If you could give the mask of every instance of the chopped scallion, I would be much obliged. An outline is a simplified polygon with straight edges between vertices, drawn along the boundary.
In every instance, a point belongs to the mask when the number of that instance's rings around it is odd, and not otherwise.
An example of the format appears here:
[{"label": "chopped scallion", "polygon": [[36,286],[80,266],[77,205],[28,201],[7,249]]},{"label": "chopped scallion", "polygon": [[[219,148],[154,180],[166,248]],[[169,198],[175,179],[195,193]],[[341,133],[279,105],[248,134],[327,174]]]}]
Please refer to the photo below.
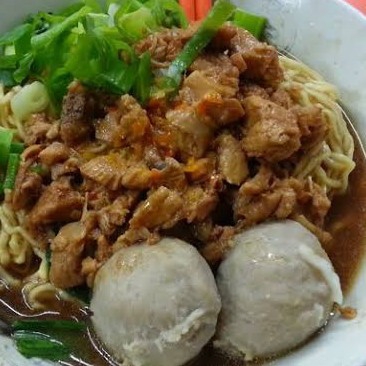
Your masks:
[{"label": "chopped scallion", "polygon": [[56,38],[61,35],[64,31],[72,27],[77,24],[79,20],[80,20],[93,10],[89,6],[84,6],[76,12],[72,14],[60,23],[56,24],[52,27],[46,31],[37,35],[33,36],[31,42],[33,47],[37,49],[45,48],[51,42]]},{"label": "chopped scallion", "polygon": [[186,44],[182,51],[172,63],[169,68],[166,75],[168,80],[167,84],[171,87],[173,85],[176,90],[180,86],[182,75],[188,68],[212,39],[224,22],[228,20],[232,15],[236,7],[226,0],[218,0],[213,7],[205,20],[204,20],[195,34]]},{"label": "chopped scallion", "polygon": [[14,340],[17,348],[20,353],[27,358],[37,357],[38,358],[50,360],[55,362],[64,360],[68,358],[70,354],[70,349],[62,343],[46,335],[36,332],[20,331],[16,331],[13,335]]},{"label": "chopped scallion", "polygon": [[17,62],[18,60],[16,55],[3,55],[5,56],[0,55],[0,68],[3,69],[15,69],[17,66]]},{"label": "chopped scallion", "polygon": [[6,168],[8,161],[11,145],[11,144],[13,137],[13,133],[12,131],[7,129],[1,128],[0,131],[0,167],[2,168]]},{"label": "chopped scallion", "polygon": [[151,87],[152,83],[153,77],[151,69],[151,58],[149,53],[145,52],[140,58],[138,70],[136,79],[135,84],[133,90],[134,94],[140,102],[144,104],[150,96]]},{"label": "chopped scallion", "polygon": [[19,167],[21,158],[19,154],[10,153],[9,155],[6,173],[3,185],[4,190],[5,189],[13,189],[14,187],[16,177]]},{"label": "chopped scallion", "polygon": [[24,356],[28,358],[36,357],[53,361],[59,361],[66,360],[69,358],[71,351],[70,347],[69,347],[55,337],[59,338],[59,335],[64,338],[66,343],[68,335],[72,335],[76,332],[83,332],[86,328],[86,323],[68,320],[43,320],[31,319],[29,320],[21,320],[15,321],[12,325],[12,336],[16,344],[18,351]]},{"label": "chopped scallion", "polygon": [[257,39],[261,39],[263,35],[267,20],[266,18],[249,13],[239,9],[237,9],[234,14],[232,22],[237,26],[243,28],[247,30],[254,35]]},{"label": "chopped scallion", "polygon": [[10,149],[10,153],[12,153],[21,154],[24,150],[24,144],[22,143],[16,142],[12,142],[14,143],[11,143]]},{"label": "chopped scallion", "polygon": [[43,331],[57,330],[78,331],[82,331],[86,329],[85,323],[75,321],[67,320],[21,320],[13,322],[12,327],[13,331],[19,331],[19,330],[40,332]]}]

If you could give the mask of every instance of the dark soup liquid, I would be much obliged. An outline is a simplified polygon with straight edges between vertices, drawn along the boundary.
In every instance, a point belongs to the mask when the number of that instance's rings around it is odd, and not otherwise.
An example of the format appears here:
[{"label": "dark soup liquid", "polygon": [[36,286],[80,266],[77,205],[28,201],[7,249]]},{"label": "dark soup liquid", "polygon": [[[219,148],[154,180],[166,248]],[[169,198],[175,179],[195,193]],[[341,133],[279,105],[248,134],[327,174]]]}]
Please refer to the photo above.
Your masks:
[{"label": "dark soup liquid", "polygon": [[366,245],[366,163],[365,154],[360,141],[356,134],[352,133],[355,143],[355,150],[354,159],[356,167],[350,176],[349,185],[349,189],[345,195],[335,197],[332,202],[332,207],[327,217],[326,230],[331,233],[333,240],[328,251],[328,254],[336,271],[340,278],[343,291],[346,293],[350,290],[361,264]]},{"label": "dark soup liquid", "polygon": [[[366,234],[366,159],[360,143],[355,134],[355,156],[356,168],[351,174],[348,192],[344,196],[335,197],[332,203],[332,207],[327,219],[326,228],[333,236],[333,242],[329,247],[328,252],[336,271],[340,277],[343,290],[346,294],[350,289],[358,271],[364,251]],[[93,332],[90,321],[90,315],[87,307],[82,306],[76,302],[62,300],[54,298],[49,301],[48,311],[44,312],[32,311],[25,303],[20,290],[0,286],[0,320],[9,324],[16,320],[23,319],[77,319],[85,321],[88,325],[88,329],[77,336],[73,335],[70,339],[61,339],[65,344],[69,344],[73,352],[69,360],[60,362],[64,365],[82,365],[105,366],[116,365],[98,341]],[[236,366],[243,365],[243,361],[230,359],[220,354],[208,344],[198,357],[190,362],[187,366]]]}]

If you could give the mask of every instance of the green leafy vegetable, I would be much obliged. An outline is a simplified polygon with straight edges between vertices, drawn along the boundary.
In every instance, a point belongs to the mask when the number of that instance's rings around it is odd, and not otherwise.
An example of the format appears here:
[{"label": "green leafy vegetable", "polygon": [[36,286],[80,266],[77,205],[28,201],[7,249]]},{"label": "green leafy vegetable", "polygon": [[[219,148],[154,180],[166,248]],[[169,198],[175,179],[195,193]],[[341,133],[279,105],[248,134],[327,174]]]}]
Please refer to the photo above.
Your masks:
[{"label": "green leafy vegetable", "polygon": [[122,36],[129,42],[133,43],[143,38],[150,33],[162,27],[187,27],[188,22],[183,10],[175,0],[155,0],[143,1],[131,0],[122,2],[114,16],[114,20],[116,25],[120,31]]},{"label": "green leafy vegetable", "polygon": [[7,167],[8,161],[11,145],[13,138],[13,133],[10,129],[0,128],[0,168],[4,168],[3,169]]},{"label": "green leafy vegetable", "polygon": [[73,342],[73,336],[78,335],[79,332],[84,332],[86,329],[86,324],[82,322],[63,320],[21,320],[13,322],[12,326],[12,336],[19,352],[28,358],[36,357],[53,361],[63,361],[69,359]]},{"label": "green leafy vegetable", "polygon": [[65,360],[69,357],[70,353],[70,349],[62,343],[46,335],[36,332],[20,331],[16,331],[13,335],[14,340],[17,348],[20,353],[27,358],[37,357],[38,358],[50,360],[55,362]]},{"label": "green leafy vegetable", "polygon": [[19,167],[21,158],[19,154],[10,153],[8,159],[8,163],[5,178],[3,184],[3,189],[13,189],[14,187],[16,177]]},{"label": "green leafy vegetable", "polygon": [[102,7],[100,3],[100,1],[96,0],[83,0],[83,3],[87,6],[91,8],[94,13],[102,13],[103,11]]},{"label": "green leafy vegetable", "polygon": [[32,46],[37,50],[41,49],[45,50],[49,44],[53,41],[64,32],[74,26],[83,18],[93,10],[89,6],[84,6],[76,12],[72,14],[59,23],[56,24],[45,32],[39,34],[32,37],[31,42]]},{"label": "green leafy vegetable", "polygon": [[263,17],[251,14],[239,9],[236,9],[232,21],[232,23],[239,27],[243,28],[247,30],[251,33],[258,39],[262,38],[267,21],[267,19]]},{"label": "green leafy vegetable", "polygon": [[24,144],[19,142],[12,142],[10,148],[10,153],[12,153],[21,154],[24,150]]},{"label": "green leafy vegetable", "polygon": [[0,68],[9,69],[11,69],[16,68],[18,59],[16,55],[3,55],[5,56],[0,56]]},{"label": "green leafy vegetable", "polygon": [[145,5],[151,8],[153,13],[157,20],[158,24],[168,28],[174,27],[186,28],[188,25],[188,21],[184,11],[180,5],[178,4],[176,0],[149,0]]},{"label": "green leafy vegetable", "polygon": [[19,60],[19,65],[17,69],[14,73],[13,75],[14,79],[17,83],[20,83],[26,78],[30,71],[34,58],[33,59],[33,54],[30,52],[26,54]]},{"label": "green leafy vegetable", "polygon": [[13,76],[13,71],[9,69],[0,69],[0,84],[1,84],[5,87],[10,87],[15,85],[16,84],[14,79]]},{"label": "green leafy vegetable", "polygon": [[129,13],[124,13],[122,6],[115,16],[115,21],[116,25],[125,39],[130,42],[133,43],[143,38],[152,32],[158,29],[158,25],[150,9],[143,7],[133,12]]},{"label": "green leafy vegetable", "polygon": [[134,87],[134,94],[143,104],[150,98],[151,87],[153,79],[153,75],[151,69],[151,59],[150,54],[146,52],[141,56],[137,73],[136,81]]},{"label": "green leafy vegetable", "polygon": [[114,93],[122,94],[128,92],[133,85],[136,78],[138,65],[135,61],[128,65],[120,59],[118,49],[101,34],[91,31],[79,36],[78,41],[74,48],[71,52],[66,64],[66,69],[76,78],[86,85],[102,88]]},{"label": "green leafy vegetable", "polygon": [[0,46],[3,46],[2,47],[11,45],[14,46],[15,50],[18,49],[18,50],[26,46],[29,46],[31,35],[32,30],[32,26],[29,24],[23,24],[6,33],[2,36],[0,38]]},{"label": "green leafy vegetable", "polygon": [[13,331],[21,331],[19,330],[28,331],[34,331],[38,332],[56,330],[78,331],[82,331],[86,329],[85,323],[78,322],[69,320],[20,320],[13,322],[12,327]]},{"label": "green leafy vegetable", "polygon": [[12,142],[14,134],[12,130],[0,128],[0,179],[0,193],[3,193],[3,189],[13,189],[17,173],[20,163],[20,153],[24,150],[24,145],[16,142]]},{"label": "green leafy vegetable", "polygon": [[[0,37],[0,69],[2,69],[2,73],[0,75],[0,82],[7,86],[12,86],[23,80],[22,75],[29,72],[29,68],[31,64],[31,59],[29,52],[31,48],[31,40],[32,26],[29,24],[24,24],[17,27],[16,28]],[[22,80],[18,80],[21,76]],[[11,73],[11,76],[8,74]]]},{"label": "green leafy vegetable", "polygon": [[87,28],[91,29],[95,28],[104,27],[109,27],[110,18],[109,15],[102,13],[89,13],[86,18],[87,24]]},{"label": "green leafy vegetable", "polygon": [[50,18],[52,15],[48,13],[43,12],[38,12],[37,14],[27,17],[29,18],[25,22],[31,25],[33,30],[32,33],[35,34],[39,34],[44,32],[48,30],[51,26],[53,22]]},{"label": "green leafy vegetable", "polygon": [[182,75],[199,55],[204,48],[209,43],[223,23],[231,17],[235,9],[235,8],[228,0],[218,0],[213,7],[205,20],[203,21],[198,30],[190,40],[186,44],[182,51],[172,63],[167,71],[165,81],[164,79],[165,86],[168,91],[172,87],[174,91],[180,86]]},{"label": "green leafy vegetable", "polygon": [[184,12],[176,0],[127,0],[107,1],[110,10],[105,13],[97,0],[83,0],[55,13],[40,12],[28,18],[25,23],[0,37],[0,83],[7,88],[33,80],[41,81],[46,87],[55,111],[59,111],[62,99],[67,92],[67,88],[72,80],[77,79],[86,85],[116,94],[131,93],[142,102],[146,102],[150,94],[152,75],[150,58],[147,54],[138,58],[131,44],[162,27],[184,27],[188,25]]}]

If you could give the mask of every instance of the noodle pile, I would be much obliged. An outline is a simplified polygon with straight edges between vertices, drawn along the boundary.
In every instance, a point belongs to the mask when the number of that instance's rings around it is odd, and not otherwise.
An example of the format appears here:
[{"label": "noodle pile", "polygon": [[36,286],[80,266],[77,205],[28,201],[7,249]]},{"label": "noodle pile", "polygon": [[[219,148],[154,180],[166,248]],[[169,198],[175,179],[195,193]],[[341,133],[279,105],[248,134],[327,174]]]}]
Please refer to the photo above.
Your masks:
[{"label": "noodle pile", "polygon": [[[320,107],[329,127],[329,132],[325,141],[311,149],[298,163],[294,172],[294,177],[303,180],[310,178],[326,190],[328,197],[332,198],[333,194],[342,194],[347,190],[349,173],[356,167],[353,161],[354,142],[343,116],[342,110],[336,101],[338,96],[335,87],[324,81],[322,77],[308,67],[299,62],[284,56],[280,56],[280,62],[285,74],[285,81],[279,86],[287,91],[296,102],[302,106],[316,105]],[[37,249],[37,244],[22,226],[24,219],[24,213],[14,213],[5,200],[0,206],[0,279],[6,284],[14,286],[21,286],[21,281],[9,273],[6,268],[11,269],[18,266],[29,267],[34,259],[38,257],[40,262],[38,270],[24,280],[23,294],[28,305],[32,308],[40,308],[42,305],[40,300],[45,292],[52,292],[64,297],[66,293],[55,288],[49,281],[46,254]],[[13,129],[20,140],[24,139],[25,133],[23,124],[12,112],[10,105],[11,100],[23,88],[19,87],[14,88],[6,94],[0,84],[0,127]]]},{"label": "noodle pile", "polygon": [[314,147],[305,155],[302,158],[295,169],[294,176],[299,179],[303,179],[310,177],[318,184],[326,189],[327,193],[330,197],[333,193],[342,194],[346,192],[348,185],[348,179],[349,175],[356,165],[353,160],[354,146],[354,142],[352,137],[347,128],[347,124],[343,117],[343,113],[341,107],[337,104],[338,94],[336,88],[332,85],[324,81],[322,77],[307,66],[299,62],[284,56],[280,56],[280,64],[284,70],[285,80],[280,87],[287,91],[299,105],[304,106],[316,105],[320,107],[327,122],[330,128],[327,136],[326,141]]},{"label": "noodle pile", "polygon": [[[25,283],[22,291],[26,302],[30,308],[36,309],[43,307],[42,303],[38,301],[38,297],[43,297],[46,292],[62,294],[64,292],[55,288],[49,281],[48,269],[49,265],[46,258],[46,254],[39,249],[37,243],[25,229],[22,224],[24,223],[24,212],[14,212],[11,207],[7,204],[7,196],[9,192],[6,192],[4,201],[0,206],[0,281],[12,287],[18,287]],[[22,141],[25,136],[25,130],[22,121],[14,115],[10,105],[12,98],[23,89],[18,86],[14,88],[5,94],[2,85],[0,85],[0,127],[13,130],[16,138]],[[37,271],[22,281],[10,273],[6,268],[15,269],[27,274],[27,270],[31,267],[32,261],[38,257],[40,263]]]}]

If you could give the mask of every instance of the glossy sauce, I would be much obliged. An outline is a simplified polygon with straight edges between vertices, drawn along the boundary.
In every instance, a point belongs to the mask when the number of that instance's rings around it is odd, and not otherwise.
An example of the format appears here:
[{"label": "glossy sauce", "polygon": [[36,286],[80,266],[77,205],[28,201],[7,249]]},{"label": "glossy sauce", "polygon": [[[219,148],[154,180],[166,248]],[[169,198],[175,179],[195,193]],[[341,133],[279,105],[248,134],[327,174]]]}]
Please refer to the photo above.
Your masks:
[{"label": "glossy sauce", "polygon": [[[366,159],[360,143],[354,134],[356,147],[354,159],[357,165],[350,177],[349,191],[344,195],[334,198],[331,210],[327,219],[326,228],[333,236],[333,241],[328,249],[328,253],[341,280],[343,290],[346,294],[350,289],[359,269],[366,245]],[[27,307],[20,292],[10,288],[2,287],[0,281],[0,320],[10,324],[15,320],[22,318],[53,319],[72,319],[84,321],[88,324],[88,331],[78,336],[74,335],[69,339],[64,341],[69,343],[75,351],[69,361],[60,362],[61,364],[74,366],[79,365],[105,366],[118,365],[108,355],[95,336],[90,325],[90,315],[87,307],[81,307],[78,303],[57,299],[49,300],[49,311],[41,313],[33,311]],[[214,350],[209,344],[197,358],[189,362],[186,366],[243,366],[243,361],[230,359]]]}]

